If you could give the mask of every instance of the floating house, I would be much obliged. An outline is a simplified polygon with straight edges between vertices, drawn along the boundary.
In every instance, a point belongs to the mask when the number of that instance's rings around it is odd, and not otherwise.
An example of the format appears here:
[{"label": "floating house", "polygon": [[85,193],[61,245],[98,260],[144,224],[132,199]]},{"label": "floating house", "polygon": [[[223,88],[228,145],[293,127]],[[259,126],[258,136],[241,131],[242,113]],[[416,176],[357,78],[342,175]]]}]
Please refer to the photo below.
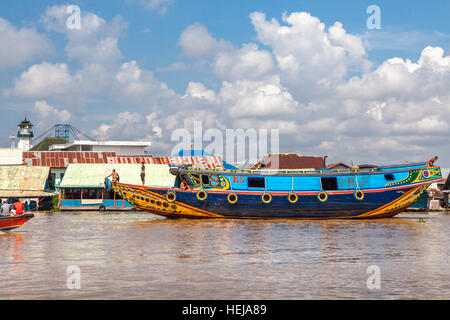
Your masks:
[{"label": "floating house", "polygon": [[0,166],[0,198],[4,201],[11,203],[17,199],[21,199],[24,202],[26,210],[32,210],[47,209],[51,207],[51,198],[57,194],[56,192],[52,191],[52,187],[49,178],[50,167],[37,166],[33,167],[25,166]]},{"label": "floating house", "polygon": [[429,198],[429,207],[431,207],[431,202],[433,201],[435,206],[437,202],[432,200],[437,200],[441,208],[446,209],[450,207],[449,203],[450,183],[450,168],[441,168],[443,177],[447,177],[445,181],[438,183],[431,184],[428,190]]},{"label": "floating house", "polygon": [[[127,184],[142,185],[140,176],[141,168],[141,164],[69,164],[59,188],[60,196],[60,210],[97,210],[101,209],[110,210],[128,210],[134,208],[130,203],[106,187],[104,178],[111,174],[114,168],[119,175],[121,182]],[[169,166],[162,164],[149,164],[145,166],[145,185],[150,186],[169,187],[174,185],[175,177],[169,171]]]},{"label": "floating house", "polygon": [[77,151],[70,152],[48,151],[29,151],[27,152],[23,152],[23,164],[30,166],[43,166],[50,167],[50,178],[56,189],[58,189],[67,168],[71,164],[106,164],[109,157],[116,157],[116,152],[75,152]]}]

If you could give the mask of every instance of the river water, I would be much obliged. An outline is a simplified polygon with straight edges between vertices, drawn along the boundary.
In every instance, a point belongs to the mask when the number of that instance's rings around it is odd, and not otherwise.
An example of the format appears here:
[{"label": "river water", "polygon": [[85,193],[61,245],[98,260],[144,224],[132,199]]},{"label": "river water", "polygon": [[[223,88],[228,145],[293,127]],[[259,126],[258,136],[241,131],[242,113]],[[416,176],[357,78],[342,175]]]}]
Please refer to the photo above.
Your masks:
[{"label": "river water", "polygon": [[[15,232],[0,233],[0,299],[376,299],[450,299],[449,249],[450,239],[450,214],[442,213],[418,214],[403,214],[391,219],[363,221],[351,220],[295,221],[285,220],[172,220],[141,212],[104,213],[92,212],[39,213]],[[379,274],[379,283],[374,280]],[[75,269],[75,274],[67,273]]]}]

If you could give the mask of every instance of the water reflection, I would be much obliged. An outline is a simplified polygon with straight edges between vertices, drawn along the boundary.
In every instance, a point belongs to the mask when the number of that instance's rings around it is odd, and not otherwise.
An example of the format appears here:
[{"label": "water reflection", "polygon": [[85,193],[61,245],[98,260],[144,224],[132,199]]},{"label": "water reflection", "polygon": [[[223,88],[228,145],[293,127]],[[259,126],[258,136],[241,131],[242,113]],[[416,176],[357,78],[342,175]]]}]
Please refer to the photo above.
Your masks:
[{"label": "water reflection", "polygon": [[16,263],[21,261],[23,258],[21,255],[21,248],[23,241],[24,235],[19,233],[4,232],[0,232],[0,243],[1,245],[0,250],[5,253],[2,258],[10,257],[11,260]]},{"label": "water reflection", "polygon": [[[39,214],[15,233],[0,234],[1,290],[0,299],[23,298],[78,298],[173,299],[258,299],[399,298],[450,298],[449,275],[445,267],[447,263],[450,217],[444,214],[416,215],[403,215],[394,219],[364,221],[342,220],[303,221],[299,220],[170,220],[144,213],[75,213]],[[66,285],[66,268],[70,265],[78,265],[82,273],[82,290],[67,290]],[[366,288],[367,266],[377,264],[382,270],[382,289],[373,291]],[[419,223],[418,218],[425,218],[425,223]]]}]

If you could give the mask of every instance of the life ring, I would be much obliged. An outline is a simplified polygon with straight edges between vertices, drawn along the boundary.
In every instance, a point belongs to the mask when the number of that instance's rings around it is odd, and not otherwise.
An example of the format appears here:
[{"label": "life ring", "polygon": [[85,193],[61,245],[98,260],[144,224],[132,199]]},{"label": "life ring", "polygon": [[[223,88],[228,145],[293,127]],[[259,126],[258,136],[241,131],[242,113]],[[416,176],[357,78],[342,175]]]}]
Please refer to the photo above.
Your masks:
[{"label": "life ring", "polygon": [[167,192],[167,193],[165,197],[168,202],[171,203],[175,202],[177,197],[175,192],[174,191],[171,191]]},{"label": "life ring", "polygon": [[233,193],[228,194],[227,199],[230,204],[234,204],[238,201],[238,197],[237,194],[236,194],[232,192]]},{"label": "life ring", "polygon": [[267,204],[269,204],[272,200],[272,195],[270,193],[266,192],[264,192],[261,196],[262,201]]},{"label": "life ring", "polygon": [[365,195],[363,191],[359,190],[356,190],[354,193],[354,195],[355,199],[360,200],[360,201],[364,199]]},{"label": "life ring", "polygon": [[196,194],[197,199],[201,201],[202,201],[206,200],[208,196],[207,192],[203,189],[200,189]]},{"label": "life ring", "polygon": [[324,191],[322,191],[318,193],[317,196],[318,200],[321,202],[326,202],[328,198],[328,196],[326,192]]},{"label": "life ring", "polygon": [[299,198],[297,194],[293,192],[291,192],[290,194],[289,192],[287,199],[288,197],[288,201],[292,204],[294,204],[298,201],[298,197]]}]

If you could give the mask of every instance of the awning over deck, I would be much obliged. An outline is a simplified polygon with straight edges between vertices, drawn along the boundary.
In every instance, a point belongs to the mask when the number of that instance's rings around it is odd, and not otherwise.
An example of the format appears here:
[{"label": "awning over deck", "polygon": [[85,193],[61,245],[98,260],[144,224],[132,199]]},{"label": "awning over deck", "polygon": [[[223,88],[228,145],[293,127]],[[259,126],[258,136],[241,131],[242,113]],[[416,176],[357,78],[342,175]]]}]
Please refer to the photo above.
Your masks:
[{"label": "awning over deck", "polygon": [[0,166],[0,197],[42,197],[55,195],[52,193],[46,192],[47,183],[50,167],[28,166]]},{"label": "awning over deck", "polygon": [[[141,164],[69,164],[59,188],[103,188],[104,186],[105,177],[111,174],[112,170],[115,169],[118,173],[120,178],[120,182],[130,184],[141,185]],[[147,164],[145,173],[145,186],[174,187],[175,176],[169,173],[169,165]]]},{"label": "awning over deck", "polygon": [[33,198],[48,197],[52,197],[58,195],[58,193],[56,192],[35,191],[23,190],[0,190],[0,198]]}]

